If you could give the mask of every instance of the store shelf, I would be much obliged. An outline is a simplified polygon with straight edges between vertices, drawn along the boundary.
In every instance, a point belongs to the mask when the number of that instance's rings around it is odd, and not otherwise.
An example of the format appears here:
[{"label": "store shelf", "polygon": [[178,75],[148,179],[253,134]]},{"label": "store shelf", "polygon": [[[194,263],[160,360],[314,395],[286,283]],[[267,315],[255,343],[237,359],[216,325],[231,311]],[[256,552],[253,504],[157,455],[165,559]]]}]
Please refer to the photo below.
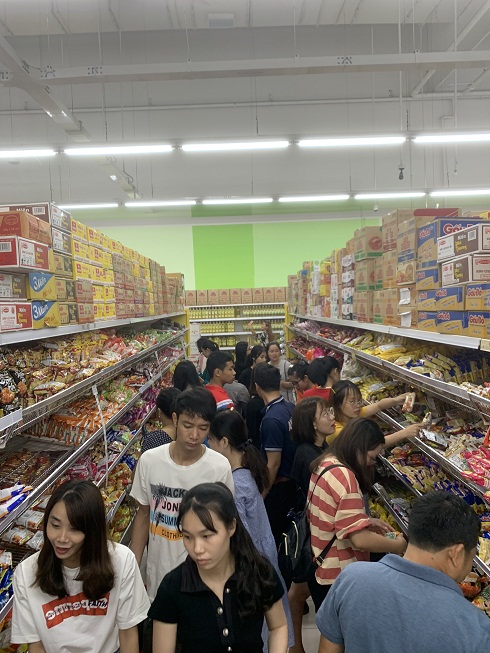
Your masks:
[{"label": "store shelf", "polygon": [[302,360],[307,360],[305,356],[300,352],[290,345],[288,345],[290,352],[291,352],[296,356]]},{"label": "store shelf", "polygon": [[422,493],[411,485],[398,470],[390,461],[383,456],[379,455],[378,458],[382,463],[385,467],[393,475],[408,489],[417,497],[421,497]]},{"label": "store shelf", "polygon": [[120,543],[129,546],[130,541],[131,539],[132,529],[134,522],[135,517],[134,515],[124,532],[120,540]]},{"label": "store shelf", "polygon": [[173,344],[183,337],[186,330],[183,330],[169,338],[120,361],[114,365],[103,369],[89,377],[23,410],[21,416],[22,421],[18,420],[14,425],[10,424],[11,420],[9,416],[0,419],[0,432],[9,427],[9,438],[31,426],[38,421],[50,415],[72,398],[85,392],[93,386],[109,381],[123,371],[145,360],[157,351]]},{"label": "store shelf", "polygon": [[208,308],[216,309],[234,307],[256,307],[254,308],[265,306],[284,306],[285,302],[267,302],[265,303],[258,303],[236,304],[220,304],[204,305],[188,306],[186,307],[190,312],[197,309]]},{"label": "store shelf", "polygon": [[474,559],[473,560],[474,565],[480,573],[489,577],[490,579],[490,564],[486,563],[477,556],[476,555]]},{"label": "store shelf", "polygon": [[111,507],[107,513],[106,516],[106,521],[109,523],[114,517],[117,511],[117,510],[123,502],[127,496],[127,490],[125,489],[117,500]]},{"label": "store shelf", "polygon": [[199,319],[193,318],[188,321],[191,323],[207,323],[229,321],[239,322],[237,321],[259,322],[265,320],[278,320],[286,318],[285,317],[284,313],[279,315],[266,316],[244,317],[232,317],[210,318],[203,318]]},{"label": "store shelf", "polygon": [[8,600],[6,604],[0,609],[0,623],[4,623],[3,622],[9,613],[12,609],[13,605],[13,596],[8,599]]},{"label": "store shelf", "polygon": [[[94,433],[82,444],[76,448],[68,451],[66,456],[56,463],[56,468],[31,491],[26,500],[4,518],[0,523],[0,535],[6,531],[16,520],[22,514],[37,501],[42,494],[68,469],[103,436],[105,430],[101,427]],[[140,394],[136,393],[119,411],[106,422],[105,429],[107,430],[119,421],[129,409],[133,407],[140,398]],[[53,441],[53,449],[58,443]],[[36,442],[41,438],[35,438]],[[46,442],[46,438],[42,441]]]},{"label": "store shelf", "polygon": [[88,331],[99,330],[124,326],[138,323],[147,322],[153,323],[163,319],[184,315],[182,311],[177,313],[165,314],[154,316],[104,321],[81,324],[39,329],[27,329],[20,331],[5,332],[0,335],[0,346],[9,345],[56,337],[65,337],[65,336]]},{"label": "store shelf", "polygon": [[408,531],[408,525],[398,514],[394,509],[392,505],[389,497],[383,487],[378,483],[373,484],[373,489],[376,493],[382,500],[383,504],[387,510],[396,522],[404,534],[407,535]]},{"label": "store shelf", "polygon": [[252,332],[248,331],[231,331],[229,332],[207,333],[202,333],[199,335],[206,337],[228,336],[241,335],[245,335],[250,336]]},{"label": "store shelf", "polygon": [[420,340],[460,347],[474,349],[479,349],[481,344],[481,339],[465,336],[459,336],[447,334],[440,334],[436,332],[417,330],[385,325],[330,318],[301,315],[292,313],[290,315],[299,319],[316,321],[333,325],[355,328],[370,331],[376,331],[400,337],[406,337],[412,339]]}]

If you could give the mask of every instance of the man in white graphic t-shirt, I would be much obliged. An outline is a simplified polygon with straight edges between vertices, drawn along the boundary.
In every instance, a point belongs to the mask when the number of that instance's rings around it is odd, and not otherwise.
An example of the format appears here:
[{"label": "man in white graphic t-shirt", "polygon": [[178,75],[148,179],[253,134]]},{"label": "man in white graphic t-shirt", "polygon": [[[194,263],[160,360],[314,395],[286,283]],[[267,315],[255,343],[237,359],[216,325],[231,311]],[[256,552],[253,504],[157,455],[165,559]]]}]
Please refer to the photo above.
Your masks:
[{"label": "man in white graphic t-shirt", "polygon": [[138,463],[130,496],[138,501],[138,509],[133,526],[131,548],[140,564],[146,544],[148,544],[147,583],[149,599],[153,601],[160,583],[165,575],[181,563],[187,557],[183,541],[176,524],[180,503],[185,492],[200,483],[222,481],[234,492],[231,468],[227,458],[202,445],[209,432],[210,423],[216,412],[216,403],[212,395],[203,388],[195,388],[184,392],[176,399],[173,416],[173,420],[176,427],[176,438],[174,442],[144,452]]}]

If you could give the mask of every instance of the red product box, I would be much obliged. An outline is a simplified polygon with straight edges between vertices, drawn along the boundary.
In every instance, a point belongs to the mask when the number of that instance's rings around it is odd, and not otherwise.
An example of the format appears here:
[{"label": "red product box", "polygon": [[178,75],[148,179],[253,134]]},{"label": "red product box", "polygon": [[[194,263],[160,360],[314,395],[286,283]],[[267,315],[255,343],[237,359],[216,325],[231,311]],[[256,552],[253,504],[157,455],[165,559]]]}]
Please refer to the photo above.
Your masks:
[{"label": "red product box", "polygon": [[32,329],[32,309],[30,303],[12,302],[14,303],[4,303],[0,304],[0,331],[9,331],[25,329]]},{"label": "red product box", "polygon": [[26,269],[50,271],[49,260],[49,249],[46,244],[40,243],[17,236],[0,237],[0,268],[7,268],[11,270],[17,270],[21,271]]}]

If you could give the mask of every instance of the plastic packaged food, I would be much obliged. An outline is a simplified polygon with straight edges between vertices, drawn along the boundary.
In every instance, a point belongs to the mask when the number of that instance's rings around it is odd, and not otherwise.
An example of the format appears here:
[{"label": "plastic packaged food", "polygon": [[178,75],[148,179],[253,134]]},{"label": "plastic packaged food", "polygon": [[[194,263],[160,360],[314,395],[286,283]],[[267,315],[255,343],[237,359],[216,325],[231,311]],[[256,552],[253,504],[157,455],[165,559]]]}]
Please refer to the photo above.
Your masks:
[{"label": "plastic packaged food", "polygon": [[404,402],[402,408],[402,412],[405,413],[409,412],[408,413],[412,412],[415,402],[416,398],[416,394],[413,392],[407,394]]}]

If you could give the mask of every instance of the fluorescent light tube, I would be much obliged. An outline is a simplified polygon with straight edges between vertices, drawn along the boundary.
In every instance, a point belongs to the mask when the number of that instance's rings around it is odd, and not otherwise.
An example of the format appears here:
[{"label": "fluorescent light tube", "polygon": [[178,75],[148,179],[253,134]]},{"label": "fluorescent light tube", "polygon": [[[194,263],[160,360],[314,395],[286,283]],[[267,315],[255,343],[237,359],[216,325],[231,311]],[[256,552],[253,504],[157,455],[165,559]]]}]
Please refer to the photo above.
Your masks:
[{"label": "fluorescent light tube", "polygon": [[347,194],[336,194],[331,195],[323,195],[301,196],[291,196],[279,197],[278,201],[283,203],[292,202],[313,202],[332,201],[336,201],[347,200],[350,196]]},{"label": "fluorescent light tube", "polygon": [[126,202],[124,206],[131,208],[154,207],[160,207],[183,206],[188,206],[197,204],[195,200],[173,200],[171,201],[140,201]]},{"label": "fluorescent light tube", "polygon": [[418,144],[457,143],[467,143],[490,142],[490,133],[466,133],[455,134],[447,133],[445,134],[433,134],[421,135],[414,137],[413,142]]},{"label": "fluorescent light tube", "polygon": [[298,146],[306,148],[323,147],[346,147],[365,146],[390,145],[403,144],[406,140],[406,136],[371,136],[369,137],[351,137],[303,139],[298,142]]},{"label": "fluorescent light tube", "polygon": [[164,153],[172,151],[173,147],[167,144],[160,144],[158,145],[132,145],[110,146],[83,147],[75,148],[65,148],[64,153],[69,156],[92,156],[126,154],[145,154]]},{"label": "fluorescent light tube", "polygon": [[84,209],[82,210],[89,209],[95,209],[116,208],[119,206],[118,203],[96,203],[92,204],[62,204],[57,206],[61,209],[71,210]]},{"label": "fluorescent light tube", "polygon": [[209,199],[203,200],[202,203],[204,205],[220,205],[243,204],[250,204],[269,203],[273,202],[273,198],[269,197],[265,197],[263,198],[231,198]]},{"label": "fluorescent light tube", "polygon": [[410,192],[388,193],[378,193],[374,192],[372,193],[360,193],[355,195],[353,199],[360,200],[365,200],[392,199],[415,198],[420,198],[425,196],[427,194],[424,192]]},{"label": "fluorescent light tube", "polygon": [[281,140],[279,141],[257,141],[241,142],[201,143],[191,143],[182,145],[182,150],[189,152],[209,152],[232,151],[243,151],[264,150],[285,149],[291,144],[286,140]]},{"label": "fluorescent light tube", "polygon": [[30,158],[47,157],[56,155],[58,153],[53,149],[18,149],[16,150],[0,150],[0,158],[5,159]]},{"label": "fluorescent light tube", "polygon": [[490,188],[485,189],[472,189],[464,190],[466,189],[458,190],[439,190],[431,192],[430,195],[432,197],[442,197],[475,196],[490,195]]}]

